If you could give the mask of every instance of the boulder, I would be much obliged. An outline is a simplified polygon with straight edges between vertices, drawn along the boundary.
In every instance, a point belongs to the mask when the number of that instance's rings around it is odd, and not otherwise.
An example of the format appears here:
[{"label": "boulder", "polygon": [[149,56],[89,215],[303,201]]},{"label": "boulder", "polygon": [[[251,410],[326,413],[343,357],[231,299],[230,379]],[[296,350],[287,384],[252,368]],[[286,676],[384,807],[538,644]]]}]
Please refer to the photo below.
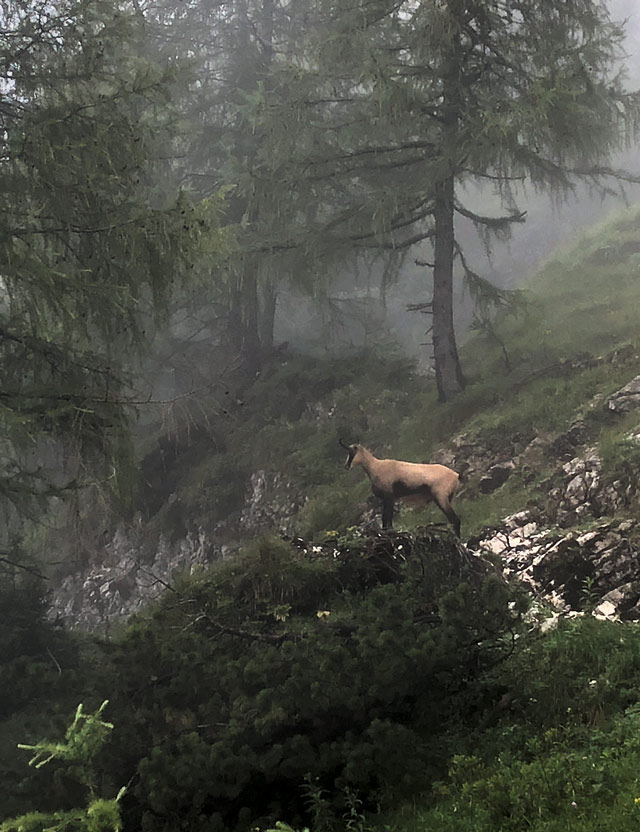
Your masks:
[{"label": "boulder", "polygon": [[569,531],[555,538],[549,529],[541,529],[531,518],[527,511],[505,518],[501,528],[493,530],[477,544],[477,553],[499,555],[503,573],[509,580],[517,580],[539,600],[544,600],[553,607],[564,612],[594,608],[595,613],[601,617],[634,620],[640,618],[640,553],[630,536],[636,529],[636,521],[615,522],[606,521],[585,532]]},{"label": "boulder", "polygon": [[605,405],[608,410],[618,414],[622,414],[627,413],[640,407],[640,375],[638,375],[622,388],[608,397],[605,402]]}]

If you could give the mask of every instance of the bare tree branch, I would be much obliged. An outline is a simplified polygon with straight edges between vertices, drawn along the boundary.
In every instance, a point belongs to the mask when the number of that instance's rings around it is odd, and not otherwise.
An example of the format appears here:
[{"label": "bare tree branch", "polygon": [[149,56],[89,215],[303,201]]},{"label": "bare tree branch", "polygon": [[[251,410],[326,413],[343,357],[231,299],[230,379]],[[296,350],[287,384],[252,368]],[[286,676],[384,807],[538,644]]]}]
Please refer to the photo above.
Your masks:
[{"label": "bare tree branch", "polygon": [[459,214],[477,223],[493,229],[502,229],[514,222],[521,223],[525,221],[527,211],[518,212],[500,217],[490,217],[477,214],[469,209],[456,202],[455,207],[455,211]]},{"label": "bare tree branch", "polygon": [[36,570],[30,567],[25,564],[15,561],[9,558],[3,553],[0,557],[0,562],[11,566],[27,572],[43,580],[48,580],[48,578]]}]

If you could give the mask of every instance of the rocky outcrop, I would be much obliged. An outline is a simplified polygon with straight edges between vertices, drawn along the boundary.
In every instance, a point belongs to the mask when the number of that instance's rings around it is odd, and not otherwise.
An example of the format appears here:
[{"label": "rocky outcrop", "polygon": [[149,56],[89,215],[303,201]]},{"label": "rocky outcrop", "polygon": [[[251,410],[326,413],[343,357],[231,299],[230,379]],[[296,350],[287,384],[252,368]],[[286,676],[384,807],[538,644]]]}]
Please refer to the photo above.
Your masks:
[{"label": "rocky outcrop", "polygon": [[605,405],[608,410],[617,414],[624,414],[640,408],[640,376],[635,376],[629,383],[606,399]]},{"label": "rocky outcrop", "polygon": [[479,540],[474,548],[478,554],[498,558],[503,573],[508,579],[520,582],[530,594],[563,612],[590,610],[603,617],[630,620],[640,619],[640,545],[638,538],[640,531],[635,521],[605,521],[586,531],[572,531],[562,534],[538,525],[528,510],[506,518],[502,527],[494,530]]},{"label": "rocky outcrop", "polygon": [[[539,478],[541,471],[550,471],[547,490],[534,513],[528,509],[508,517],[501,526],[486,533],[470,547],[475,553],[499,559],[506,578],[520,581],[536,598],[543,599],[565,613],[594,607],[598,615],[640,620],[640,528],[634,520],[620,521],[637,502],[635,479],[610,481],[594,442],[592,412],[607,412],[614,419],[640,408],[640,375],[612,395],[594,397],[564,432],[523,439],[518,447],[507,445],[498,451],[487,448],[471,434],[460,434],[430,459],[458,470],[466,487],[486,495],[498,491],[516,473],[524,484]],[[110,543],[94,555],[92,563],[79,573],[65,577],[53,594],[51,616],[63,618],[70,626],[107,632],[113,624],[136,612],[166,588],[178,571],[193,571],[233,552],[238,540],[269,532],[291,534],[294,518],[306,499],[283,474],[259,469],[250,478],[243,508],[209,534],[197,528],[175,542],[161,536],[152,537],[139,525],[118,529]],[[310,405],[303,418],[323,424],[335,417],[335,406]],[[363,507],[363,520],[378,524],[379,508],[377,502]],[[640,426],[629,432],[629,441],[640,443]]]},{"label": "rocky outcrop", "polygon": [[505,462],[493,464],[484,476],[482,476],[478,484],[480,492],[486,494],[491,493],[503,485],[507,480],[517,465],[512,459]]},{"label": "rocky outcrop", "polygon": [[602,462],[594,448],[588,448],[583,454],[574,458],[562,466],[564,477],[562,484],[550,492],[551,504],[556,503],[557,507],[556,513],[554,518],[558,525],[565,528],[583,521],[588,517],[598,516],[600,512],[600,503],[598,499],[601,485]]},{"label": "rocky outcrop", "polygon": [[203,531],[198,530],[173,543],[161,535],[153,543],[147,539],[142,528],[134,525],[128,528],[119,527],[112,540],[94,556],[94,562],[81,571],[66,576],[53,592],[49,617],[63,620],[69,627],[108,634],[113,625],[137,612],[167,588],[177,573],[185,571],[192,572],[224,556],[224,549],[216,547]]},{"label": "rocky outcrop", "polygon": [[139,522],[118,528],[109,543],[93,554],[92,561],[84,569],[66,576],[53,591],[50,617],[64,620],[69,627],[108,634],[114,625],[140,610],[169,586],[179,572],[193,572],[233,553],[237,547],[238,534],[245,540],[267,532],[284,533],[289,532],[289,523],[304,501],[286,478],[277,473],[259,470],[252,475],[247,491],[244,507],[237,522],[219,524],[210,534],[201,529],[191,530],[182,538],[171,542],[165,535],[153,535]]},{"label": "rocky outcrop", "polygon": [[442,464],[452,468],[459,473],[463,482],[484,482],[482,488],[485,493],[490,493],[504,483],[515,466],[512,447],[505,448],[501,454],[497,454],[484,446],[477,438],[470,434],[460,434],[454,438],[446,448],[442,448],[433,453],[429,462]]},{"label": "rocky outcrop", "polygon": [[241,513],[239,524],[240,531],[243,535],[250,536],[267,532],[289,533],[292,519],[305,501],[305,497],[294,488],[290,481],[277,472],[258,470],[251,477],[243,509]]},{"label": "rocky outcrop", "polygon": [[589,519],[623,514],[633,502],[636,494],[635,483],[619,480],[609,481],[603,474],[603,465],[602,460],[594,447],[588,447],[580,454],[561,466],[561,482],[550,490],[547,515],[549,521],[563,528],[568,528]]}]

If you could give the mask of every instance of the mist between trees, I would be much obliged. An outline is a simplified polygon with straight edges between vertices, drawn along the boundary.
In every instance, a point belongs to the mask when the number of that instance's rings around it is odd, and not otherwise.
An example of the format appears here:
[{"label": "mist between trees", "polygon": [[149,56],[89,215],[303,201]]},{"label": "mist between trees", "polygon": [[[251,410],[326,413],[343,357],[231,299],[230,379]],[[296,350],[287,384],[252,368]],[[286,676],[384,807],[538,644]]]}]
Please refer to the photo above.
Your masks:
[{"label": "mist between trees", "polygon": [[[527,270],[549,247],[548,227],[538,219],[526,230],[527,211],[587,193],[607,198],[636,180],[621,169],[619,153],[633,147],[639,102],[622,77],[624,30],[597,0],[550,3],[539,0],[350,4],[328,0],[217,3],[71,0],[49,6],[21,0],[4,4],[2,14],[2,198],[0,345],[3,366],[2,405],[3,508],[10,526],[22,512],[91,480],[102,490],[127,495],[135,478],[127,427],[131,413],[144,402],[212,395],[221,411],[286,343],[316,351],[398,342],[435,378],[440,400],[453,399],[467,383],[458,356],[455,322],[492,332],[496,311],[521,312],[524,300],[519,288]],[[579,200],[568,223],[588,218],[593,202]],[[519,233],[511,249],[500,244]]]},{"label": "mist between trees", "polygon": [[[2,695],[6,715],[60,683],[65,698],[94,696],[101,684],[113,688],[128,771],[147,776],[137,788],[150,805],[127,810],[153,828],[168,798],[177,818],[193,811],[195,827],[202,822],[201,804],[183,796],[183,784],[195,783],[193,759],[204,779],[228,765],[224,810],[211,830],[247,824],[253,774],[232,767],[245,760],[245,701],[240,675],[265,693],[252,727],[261,759],[260,810],[271,813],[272,745],[292,743],[276,667],[290,686],[292,711],[316,697],[322,708],[307,717],[310,736],[320,735],[324,757],[315,761],[306,744],[294,750],[308,771],[330,779],[343,766],[343,787],[377,782],[392,734],[409,783],[424,762],[408,721],[434,673],[433,714],[444,712],[454,689],[465,718],[473,716],[463,685],[493,668],[493,654],[511,651],[509,636],[521,610],[499,581],[461,581],[469,566],[461,549],[460,573],[449,573],[451,541],[428,540],[408,573],[397,567],[396,556],[348,540],[322,562],[307,561],[289,544],[266,545],[194,586],[203,596],[164,600],[155,614],[167,633],[157,636],[152,617],[135,625],[117,650],[85,670],[80,643],[46,623],[41,578],[95,555],[97,537],[134,512],[173,511],[171,465],[179,457],[194,469],[193,492],[215,482],[215,511],[237,505],[253,462],[237,452],[259,421],[242,420],[245,404],[269,411],[272,444],[292,441],[280,423],[299,424],[312,392],[354,385],[363,366],[377,401],[407,415],[413,392],[432,387],[440,403],[455,402],[468,383],[457,342],[469,328],[482,331],[510,357],[495,328],[496,317],[525,314],[527,273],[570,229],[602,215],[617,200],[635,198],[640,179],[634,170],[640,97],[620,70],[638,66],[621,18],[634,7],[589,0],[96,0],[3,0],[0,7],[0,602],[13,623],[1,646],[10,681]],[[306,508],[310,529],[344,508],[341,493],[328,492],[335,475],[327,436],[315,436],[301,469],[316,471],[320,497]],[[139,676],[151,662],[183,662],[189,679],[206,666],[211,715],[174,710],[174,674]],[[154,784],[177,775],[172,751],[156,741],[173,719],[178,743],[194,741],[173,790],[157,795]],[[338,370],[295,363],[295,352],[348,354],[353,347],[367,349],[366,358]],[[289,568],[307,597],[291,639],[285,625],[297,600],[278,583]],[[299,769],[278,774],[284,784],[280,805],[300,812]],[[319,684],[307,629],[326,655],[331,697]],[[352,429],[377,428],[352,395],[348,411]],[[117,792],[105,822],[117,829],[131,792]],[[203,437],[219,456],[204,474],[193,437]],[[228,678],[217,694],[218,667],[210,657],[228,646]],[[339,590],[342,610],[337,626],[318,615]],[[250,639],[254,676],[246,675],[237,637]],[[434,546],[442,549],[442,581],[428,579]],[[211,758],[217,730],[226,719],[232,730]],[[361,670],[351,689],[338,684],[358,660]],[[147,769],[127,746],[130,736],[143,746]],[[401,664],[381,666],[378,652],[385,646]],[[373,706],[363,713],[360,688],[369,684]],[[282,383],[258,387],[276,364]],[[414,357],[420,372],[410,374],[398,351]],[[372,754],[349,733],[357,722]],[[355,604],[364,579],[374,594]],[[446,754],[439,752],[429,762],[441,772]],[[339,812],[349,807],[348,791],[336,798]],[[129,702],[137,695],[145,705],[132,715]],[[117,762],[108,781],[122,786]],[[226,424],[239,428],[231,447]],[[312,376],[300,393],[300,374]],[[220,590],[215,607],[206,594]],[[123,677],[118,659],[132,666]]]},{"label": "mist between trees", "polygon": [[[517,240],[518,251],[494,247],[525,225],[529,205],[540,206],[545,193],[561,204],[582,186],[607,197],[636,179],[613,160],[635,140],[639,98],[623,83],[624,33],[601,2],[469,2],[344,4],[325,0],[154,3],[70,0],[51,7],[22,0],[3,5],[2,200],[0,346],[2,353],[3,498],[9,512],[83,482],[92,470],[112,491],[127,491],[127,410],[152,399],[209,390],[224,396],[234,373],[253,378],[285,340],[310,350],[344,349],[350,344],[400,341],[435,377],[440,400],[452,399],[465,385],[453,320],[491,332],[496,310],[522,310],[521,278],[549,244],[540,222]],[[140,365],[140,356],[152,341],[155,357]]]}]

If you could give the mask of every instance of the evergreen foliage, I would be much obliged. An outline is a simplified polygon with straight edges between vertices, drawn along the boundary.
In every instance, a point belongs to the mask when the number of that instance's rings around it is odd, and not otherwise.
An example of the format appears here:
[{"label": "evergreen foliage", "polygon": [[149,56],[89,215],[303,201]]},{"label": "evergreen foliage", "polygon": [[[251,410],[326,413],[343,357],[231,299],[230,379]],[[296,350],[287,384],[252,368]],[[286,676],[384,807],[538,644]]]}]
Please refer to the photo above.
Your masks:
[{"label": "evergreen foliage", "polygon": [[281,543],[263,542],[251,553],[186,584],[178,584],[151,617],[134,624],[111,658],[116,713],[126,704],[134,706],[123,727],[129,749],[134,738],[140,760],[135,817],[129,820],[150,830],[170,827],[179,822],[191,828],[225,828],[255,822],[255,818],[303,812],[302,779],[306,773],[334,793],[338,811],[347,788],[354,789],[370,802],[394,785],[406,786],[439,762],[428,737],[439,735],[451,692],[509,651],[510,639],[502,643],[511,621],[505,587],[477,576],[448,538],[382,539],[338,543],[315,554]]},{"label": "evergreen foliage", "polygon": [[30,812],[14,819],[7,820],[0,824],[0,832],[121,832],[122,827],[119,802],[126,791],[122,788],[116,798],[108,800],[97,797],[95,791],[93,765],[97,754],[102,748],[113,725],[102,720],[102,714],[108,702],[104,701],[94,714],[84,713],[82,704],[78,706],[74,719],[67,730],[64,742],[42,741],[34,745],[21,744],[17,747],[33,752],[29,765],[39,768],[55,760],[70,764],[74,777],[88,790],[89,801],[86,809],[50,812]]},{"label": "evergreen foliage", "polygon": [[[42,607],[25,592],[4,602],[7,642],[0,737],[29,740],[58,733],[60,714],[80,700],[97,707],[106,690],[113,692],[110,714],[120,730],[96,760],[101,778],[119,784],[137,774],[122,805],[127,828],[168,828],[219,829],[281,819],[298,829],[364,829],[379,801],[387,813],[379,821],[396,830],[551,830],[569,828],[593,832],[612,823],[625,831],[637,823],[637,711],[640,645],[635,626],[587,620],[572,621],[543,637],[520,627],[514,642],[502,624],[518,626],[504,586],[483,582],[444,534],[396,535],[392,546],[352,531],[318,550],[270,540],[233,562],[177,579],[160,603],[131,622],[108,644],[65,638],[42,622]],[[469,362],[491,383],[477,384],[438,412],[405,367],[373,356],[356,362],[296,358],[262,375],[245,404],[252,418],[222,438],[229,444],[225,466],[246,446],[247,466],[261,447],[255,436],[268,427],[270,444],[259,460],[330,478],[347,500],[354,482],[341,479],[336,434],[353,425],[383,447],[393,431],[394,453],[411,457],[463,428],[494,449],[540,430],[561,430],[596,393],[614,391],[638,371],[637,349],[625,349],[622,363],[571,364],[570,358],[587,350],[623,348],[635,334],[638,286],[632,242],[638,223],[633,211],[586,236],[579,247],[552,260],[541,277],[543,335],[533,316],[515,337],[513,321],[497,321],[500,332],[511,330],[515,345],[513,376],[504,378],[499,344],[482,351],[470,346]],[[7,785],[6,813],[15,815],[35,806],[80,806],[67,782],[59,779],[55,794],[43,794],[43,782],[16,774],[16,763],[2,747],[2,782]],[[485,523],[489,511],[504,512],[508,499],[531,497],[534,483],[512,494],[500,489],[479,505],[477,524]],[[315,393],[337,410],[330,420],[298,422]],[[625,448],[610,455],[612,478],[621,465],[628,474],[633,460]],[[576,303],[570,322],[557,298],[572,290]],[[603,251],[618,294],[602,284]],[[589,429],[610,431],[594,409]],[[203,445],[193,453],[202,464]],[[515,402],[508,394],[516,380]]]},{"label": "evergreen foliage", "polygon": [[[84,696],[108,687],[113,691],[110,710],[119,729],[95,764],[108,783],[135,777],[123,809],[127,828],[162,829],[245,829],[261,820],[305,817],[311,785],[327,793],[325,809],[329,816],[341,816],[356,798],[369,808],[398,788],[402,793],[440,772],[447,761],[446,727],[460,719],[468,706],[470,687],[514,649],[510,631],[518,621],[518,611],[509,607],[511,594],[487,564],[470,559],[448,533],[414,537],[404,535],[364,538],[357,535],[310,549],[282,541],[264,540],[242,556],[202,574],[178,579],[156,607],[130,624],[118,639],[99,648],[100,655],[85,665]],[[98,711],[91,722],[80,711],[65,743],[33,745],[36,764],[53,756],[73,757],[80,746],[87,755],[86,733],[107,730]],[[450,706],[456,701],[460,711],[454,716]]]},{"label": "evergreen foliage", "polygon": [[[148,35],[148,48],[185,59],[197,69],[182,102],[182,113],[192,127],[185,149],[184,176],[196,193],[206,198],[224,187],[227,218],[232,225],[237,246],[227,259],[221,280],[203,282],[202,293],[209,297],[230,343],[252,378],[268,360],[273,349],[274,325],[279,291],[288,283],[308,286],[314,282],[305,274],[308,263],[288,241],[289,226],[296,223],[300,207],[288,177],[264,175],[263,152],[271,137],[266,136],[260,113],[265,90],[284,96],[286,91],[278,88],[276,69],[284,54],[296,51],[306,32],[307,10],[301,5],[270,0],[241,0],[228,4],[203,3],[198,0],[184,0],[177,11],[174,2],[142,3]],[[215,31],[215,37],[202,36]]]},{"label": "evergreen foliage", "polygon": [[54,666],[46,651],[56,646],[56,633],[45,621],[47,600],[41,580],[36,576],[26,573],[16,575],[3,569],[0,585],[0,617],[3,623],[0,639],[0,667],[3,683],[0,692],[0,718],[8,715],[42,689],[43,676],[47,677]]},{"label": "evergreen foliage", "polygon": [[195,207],[184,196],[163,192],[152,180],[153,165],[160,153],[167,153],[173,127],[169,96],[174,73],[139,57],[139,19],[117,0],[66,0],[49,6],[18,0],[5,4],[0,44],[3,73],[0,259],[2,298],[0,305],[0,359],[3,365],[3,388],[0,394],[1,498],[23,510],[29,501],[84,478],[84,466],[98,468],[116,491],[125,489],[124,461],[128,456],[125,403],[133,398],[126,388],[126,370],[131,369],[131,353],[142,343],[152,309],[160,310],[184,269],[192,264],[202,240],[215,238],[216,200]]},{"label": "evergreen foliage", "polygon": [[[635,106],[610,73],[620,34],[596,1],[503,3],[333,4],[270,3],[134,5],[70,0],[61,4],[6,3],[8,27],[0,33],[3,67],[0,260],[0,357],[5,371],[0,399],[0,496],[20,507],[78,480],[88,462],[123,489],[129,356],[141,344],[153,313],[164,310],[172,284],[204,246],[217,264],[217,192],[221,185],[238,244],[212,294],[248,369],[265,370],[233,405],[206,417],[192,444],[175,447],[172,475],[154,458],[164,491],[149,497],[148,510],[176,491],[167,529],[181,535],[190,523],[214,524],[241,506],[249,474],[259,465],[284,473],[310,497],[297,522],[309,535],[338,527],[320,545],[268,539],[209,571],[180,576],[160,600],[106,643],[67,635],[45,620],[46,598],[36,574],[8,570],[0,587],[0,737],[26,727],[33,767],[56,763],[53,787],[19,773],[2,750],[3,814],[41,807],[0,825],[0,832],[118,832],[123,825],[146,832],[245,830],[283,818],[275,830],[364,830],[367,813],[425,793],[425,808],[392,817],[391,828],[492,830],[636,828],[640,642],[632,629],[589,621],[571,623],[542,640],[520,628],[521,601],[481,560],[471,559],[448,534],[439,532],[365,537],[352,528],[363,492],[338,470],[340,434],[417,460],[462,427],[491,449],[522,446],[539,430],[558,429],[595,393],[614,389],[638,364],[634,351],[624,363],[572,366],[572,355],[637,340],[636,216],[619,223],[614,243],[592,238],[567,270],[551,263],[544,280],[558,292],[510,355],[507,378],[503,336],[516,325],[491,315],[514,299],[487,286],[455,246],[450,210],[497,234],[521,218],[512,184],[527,175],[537,186],[566,191],[575,175],[608,176],[599,155],[624,140]],[[489,378],[435,413],[435,392],[424,392],[407,362],[377,355],[339,360],[293,358],[266,364],[277,284],[308,265],[308,285],[321,273],[316,257],[391,248],[396,253],[437,235],[443,233],[437,269],[446,274],[454,255],[480,302],[479,325],[493,342],[483,354],[470,346],[470,372]],[[168,104],[174,74],[144,58],[140,11],[163,32],[189,33],[177,52],[195,56],[208,77],[192,85],[185,107],[203,126],[187,156],[204,202],[198,207],[153,185],[154,160],[171,135],[176,110]],[[607,452],[607,475],[633,479],[638,449],[592,414],[586,425]],[[103,745],[111,730],[101,707],[88,716],[81,707],[63,742],[35,742],[45,721],[56,727],[70,700],[99,703],[108,689],[119,732]],[[478,178],[498,182],[507,216],[481,216],[458,202],[455,188]],[[477,526],[526,497],[518,472],[503,491],[475,504]],[[618,294],[592,304],[604,261],[617,279]],[[559,279],[579,278],[585,293],[567,316]],[[112,801],[99,798],[97,784],[130,780],[132,788]],[[453,362],[444,396],[463,383]],[[46,445],[49,437],[63,440],[64,462]],[[549,489],[529,482],[528,497]],[[74,810],[79,789],[88,808]]]},{"label": "evergreen foliage", "polygon": [[553,832],[568,828],[582,832],[595,832],[610,825],[628,832],[637,827],[639,806],[637,771],[639,756],[637,725],[640,690],[637,683],[640,654],[640,642],[635,626],[587,619],[563,623],[548,636],[533,636],[509,664],[497,672],[513,697],[504,716],[488,729],[486,724],[458,750],[447,778],[419,808],[386,819],[393,828],[407,832],[436,828],[451,832],[467,829],[507,832],[525,827],[540,832]]},{"label": "evergreen foliage", "polygon": [[[577,176],[603,182],[617,173],[606,165],[612,152],[626,145],[637,124],[637,96],[625,92],[617,72],[622,30],[610,21],[605,4],[597,0],[575,2],[530,0],[513,4],[456,0],[434,3],[365,3],[347,6],[330,1],[317,3],[310,13],[317,26],[308,40],[311,52],[278,65],[284,80],[272,90],[261,90],[260,124],[265,137],[260,157],[266,176],[281,177],[286,157],[294,189],[300,189],[309,208],[307,222],[291,230],[330,249],[379,248],[400,252],[429,239],[433,244],[433,278],[433,348],[439,399],[449,400],[465,387],[454,336],[452,283],[456,258],[462,275],[481,302],[482,320],[487,326],[487,309],[515,300],[507,293],[495,293],[467,262],[455,238],[454,216],[470,219],[484,236],[508,234],[511,223],[524,221],[524,212],[517,208],[518,186],[525,181],[560,196],[568,194]],[[503,215],[488,216],[462,204],[464,186],[494,185]],[[282,125],[296,122],[295,139],[284,139]],[[289,98],[279,97],[283,86],[289,90]]]}]

